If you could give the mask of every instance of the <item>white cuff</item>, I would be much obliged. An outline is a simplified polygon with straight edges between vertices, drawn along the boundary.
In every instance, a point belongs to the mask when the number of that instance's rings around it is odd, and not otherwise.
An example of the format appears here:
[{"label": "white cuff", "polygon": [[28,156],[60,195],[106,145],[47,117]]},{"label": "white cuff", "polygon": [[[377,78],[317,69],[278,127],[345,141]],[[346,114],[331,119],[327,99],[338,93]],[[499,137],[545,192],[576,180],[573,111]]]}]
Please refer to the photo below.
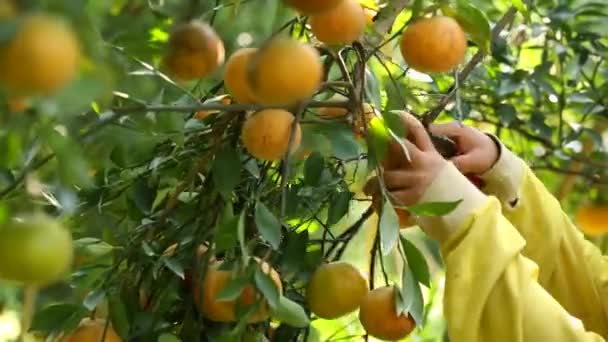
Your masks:
[{"label": "white cuff", "polygon": [[497,197],[503,204],[507,204],[509,208],[515,205],[519,198],[519,192],[525,171],[524,162],[506,147],[496,137],[491,136],[497,143],[500,149],[500,156],[498,160],[492,168],[480,176],[485,182],[484,192]]},{"label": "white cuff", "polygon": [[419,226],[430,236],[441,243],[447,240],[451,234],[458,230],[467,217],[472,214],[475,209],[481,206],[489,199],[474,185],[450,162],[446,162],[446,164],[443,168],[437,175],[422,197],[419,203],[444,202],[451,202],[462,201],[452,212],[440,217],[418,216],[416,220]]}]

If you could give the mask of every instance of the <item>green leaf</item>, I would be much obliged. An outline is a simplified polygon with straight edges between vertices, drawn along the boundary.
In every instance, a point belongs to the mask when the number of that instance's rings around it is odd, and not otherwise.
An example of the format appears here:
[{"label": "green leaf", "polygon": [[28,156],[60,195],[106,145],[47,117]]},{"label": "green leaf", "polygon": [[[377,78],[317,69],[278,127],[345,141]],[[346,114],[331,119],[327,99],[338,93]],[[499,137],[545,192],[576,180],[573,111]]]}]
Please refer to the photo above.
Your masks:
[{"label": "green leaf", "polygon": [[433,217],[442,216],[446,215],[452,212],[462,201],[461,200],[454,202],[429,202],[420,204],[413,206],[407,208],[407,210],[416,215],[423,216],[429,216]]},{"label": "green leaf", "polygon": [[239,215],[237,226],[237,232],[239,244],[241,251],[242,256],[245,260],[249,257],[249,253],[247,247],[245,236],[245,210],[243,210]]},{"label": "green leaf", "polygon": [[528,22],[532,20],[531,19],[530,14],[526,5],[523,0],[512,0],[512,5],[521,13],[522,13]]},{"label": "green leaf", "polygon": [[398,216],[395,210],[390,202],[385,200],[384,203],[381,216],[379,222],[379,232],[381,240],[381,249],[384,256],[390,254],[397,244],[399,240],[399,233],[400,229]]},{"label": "green leaf", "polygon": [[83,302],[83,306],[90,311],[94,310],[105,297],[105,291],[101,289],[97,289],[88,293],[86,297],[84,298]]},{"label": "green leaf", "polygon": [[456,19],[467,33],[471,35],[472,39],[478,46],[482,50],[486,52],[490,51],[490,45],[492,37],[490,23],[485,13],[473,5],[467,0],[458,0],[456,8]]},{"label": "green leaf", "polygon": [[367,94],[375,108],[381,108],[382,103],[381,102],[381,88],[377,78],[373,71],[367,67],[365,69],[366,78],[365,79],[365,94]]},{"label": "green leaf", "polygon": [[217,225],[214,243],[216,252],[220,253],[232,248],[238,243],[238,230],[239,216],[234,216],[232,204],[229,201],[224,207],[219,219]]},{"label": "green leaf", "polygon": [[117,332],[120,336],[125,337],[129,335],[130,325],[127,313],[127,309],[124,303],[120,298],[120,296],[116,295],[114,296],[109,296],[108,300],[109,304],[109,311],[112,324],[113,327]]},{"label": "green leaf", "polygon": [[384,121],[392,133],[401,138],[405,138],[407,133],[407,129],[402,118],[402,111],[388,111],[382,115],[384,120]]},{"label": "green leaf", "polygon": [[226,148],[216,156],[212,169],[212,173],[213,181],[217,191],[227,197],[238,184],[240,180],[241,168],[241,163],[239,153],[235,150],[231,148]]},{"label": "green leaf", "polygon": [[35,312],[33,319],[31,328],[35,331],[46,332],[51,332],[63,330],[68,331],[74,329],[79,323],[81,319],[87,315],[87,311],[83,306],[69,303],[65,303],[61,304],[54,304],[43,308]]},{"label": "green leaf", "polygon": [[341,191],[343,192],[338,192],[333,195],[329,205],[327,223],[328,226],[332,226],[338,222],[348,213],[352,196],[352,193],[347,191]]},{"label": "green leaf", "polygon": [[234,300],[239,297],[242,291],[249,283],[248,279],[244,277],[236,277],[227,282],[223,289],[216,295],[216,300],[221,301],[225,301]]},{"label": "green leaf", "polygon": [[275,250],[279,248],[282,236],[282,227],[280,222],[270,210],[261,202],[257,202],[255,209],[255,222],[259,232],[264,239],[271,244],[271,245]]},{"label": "green leaf", "polygon": [[185,279],[184,270],[183,266],[174,258],[168,258],[164,257],[163,260],[163,264],[176,275],[181,279]]},{"label": "green leaf", "polygon": [[387,154],[389,145],[392,139],[389,131],[383,119],[379,117],[374,117],[370,122],[368,128],[368,135],[367,139],[368,145],[368,151],[371,164],[376,165],[380,164],[385,158]]},{"label": "green leaf", "polygon": [[[401,299],[399,304],[399,298],[397,304],[398,310],[398,314],[409,313],[419,326],[421,325],[423,320],[424,301],[419,283],[415,279],[413,274],[408,264],[406,263],[403,268],[403,274],[402,287],[399,292]],[[403,310],[399,310],[400,307]]]},{"label": "green leaf", "polygon": [[276,285],[269,274],[265,273],[260,267],[256,267],[254,275],[255,282],[257,287],[261,292],[264,296],[268,302],[271,308],[277,308],[280,294],[278,289]]},{"label": "green leaf", "polygon": [[428,265],[426,260],[423,255],[416,246],[406,239],[405,237],[401,236],[401,242],[403,250],[407,259],[407,261],[416,280],[420,282],[426,286],[426,287],[430,287],[430,274]]},{"label": "green leaf", "polygon": [[314,151],[307,159],[304,168],[304,183],[311,186],[317,186],[320,182],[322,173],[325,165],[324,160],[320,153]]},{"label": "green leaf", "polygon": [[310,323],[308,316],[303,308],[297,303],[284,296],[280,296],[277,307],[272,310],[272,317],[277,320],[288,325],[298,328],[302,328],[307,327]]},{"label": "green leaf", "polygon": [[157,342],[182,342],[182,340],[178,337],[175,335],[166,333],[159,336]]}]

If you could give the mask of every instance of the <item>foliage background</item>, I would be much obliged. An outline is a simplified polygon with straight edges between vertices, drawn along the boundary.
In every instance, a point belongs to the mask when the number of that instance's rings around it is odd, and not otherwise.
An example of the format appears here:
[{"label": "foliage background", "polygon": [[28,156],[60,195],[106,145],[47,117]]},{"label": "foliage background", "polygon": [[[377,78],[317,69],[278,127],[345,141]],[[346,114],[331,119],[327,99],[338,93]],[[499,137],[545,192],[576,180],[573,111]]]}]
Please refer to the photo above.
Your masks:
[{"label": "foliage background", "polygon": [[[171,26],[177,21],[195,17],[210,22],[224,40],[228,55],[241,46],[258,46],[274,32],[291,23],[294,36],[302,33],[302,22],[278,0],[152,1],[135,0],[91,1],[20,1],[22,9],[41,8],[68,16],[77,30],[87,56],[78,79],[54,98],[33,98],[26,113],[8,113],[3,96],[0,117],[0,220],[35,206],[64,218],[77,238],[77,265],[71,278],[42,292],[34,328],[45,331],[70,328],[99,303],[107,308],[118,331],[138,341],[189,339],[198,324],[179,284],[197,241],[212,239],[214,215],[223,208],[213,206],[233,189],[242,195],[233,204],[236,212],[248,205],[242,201],[260,179],[265,181],[265,200],[275,213],[280,206],[279,166],[253,162],[240,150],[233,134],[218,135],[219,127],[239,132],[226,123],[227,112],[200,121],[190,112],[167,110],[166,106],[195,106],[200,99],[212,104],[222,92],[220,72],[193,84],[176,84],[157,70]],[[491,45],[491,53],[458,88],[459,105],[451,101],[439,121],[459,118],[498,135],[507,145],[530,163],[571,214],[583,204],[604,201],[608,179],[606,147],[607,97],[608,11],[601,1],[538,0],[526,2],[526,8]],[[341,123],[319,124],[304,117],[304,150],[318,150],[321,162],[294,161],[286,209],[289,226],[308,231],[308,241],[325,238],[323,222],[335,223],[333,234],[347,231],[370,204],[359,192],[367,176],[364,161],[356,158],[366,150]],[[407,109],[419,115],[434,107],[455,83],[453,75],[422,75],[406,68],[394,40],[377,50],[377,57],[367,63],[366,99],[382,110]],[[445,327],[441,317],[442,269],[436,246],[415,229],[403,233],[427,256],[433,277],[431,289],[422,288],[427,305],[425,325],[408,338],[412,341],[442,341]],[[306,278],[320,258],[319,244],[304,246],[297,241],[299,235],[293,232],[286,235],[288,249],[271,257],[286,279]],[[310,341],[359,340],[362,333],[354,315],[335,321],[314,321]],[[372,214],[344,251],[343,257],[367,271],[378,217]],[[498,21],[516,1],[469,1],[485,13],[492,24]],[[0,290],[5,307],[19,309],[18,288],[2,282]],[[402,262],[397,254],[384,259],[388,279],[400,283]],[[409,5],[395,20],[394,30],[402,29],[416,1],[388,1]],[[139,289],[153,294],[152,310],[138,310]],[[10,21],[0,24],[0,40],[10,39],[13,30]],[[182,246],[174,257],[162,256],[163,250],[176,241]],[[334,206],[306,208],[322,199]],[[595,237],[599,246],[606,250],[608,239]],[[228,237],[226,255],[233,255],[232,240]],[[297,300],[296,281],[287,290]],[[318,218],[302,215],[307,210],[320,212]],[[375,35],[370,32],[364,46],[369,49]],[[368,0],[363,3],[373,9],[383,4]],[[258,254],[268,248],[253,244],[251,249]],[[201,192],[209,183],[219,192]],[[383,274],[376,274],[376,283],[383,282]],[[174,320],[182,320],[183,326],[175,327]],[[330,79],[340,74],[332,68]]]}]

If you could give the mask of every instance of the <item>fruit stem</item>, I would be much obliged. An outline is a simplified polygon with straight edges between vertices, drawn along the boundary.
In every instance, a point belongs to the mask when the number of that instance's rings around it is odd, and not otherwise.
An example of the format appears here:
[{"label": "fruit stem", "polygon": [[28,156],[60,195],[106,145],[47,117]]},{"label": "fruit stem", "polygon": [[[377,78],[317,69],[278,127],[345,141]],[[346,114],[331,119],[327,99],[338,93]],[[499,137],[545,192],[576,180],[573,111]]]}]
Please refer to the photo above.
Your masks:
[{"label": "fruit stem", "polygon": [[24,288],[23,297],[23,304],[21,320],[21,329],[18,341],[23,342],[25,336],[30,329],[33,313],[34,313],[35,303],[38,291],[37,287],[33,285],[29,285]]}]

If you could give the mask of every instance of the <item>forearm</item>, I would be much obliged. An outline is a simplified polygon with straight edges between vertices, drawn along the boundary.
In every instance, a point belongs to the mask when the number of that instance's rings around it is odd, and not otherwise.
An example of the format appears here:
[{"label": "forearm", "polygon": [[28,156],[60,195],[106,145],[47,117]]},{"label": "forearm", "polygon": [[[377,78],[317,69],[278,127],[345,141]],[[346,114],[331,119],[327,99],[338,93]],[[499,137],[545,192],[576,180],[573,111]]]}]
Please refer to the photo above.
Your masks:
[{"label": "forearm", "polygon": [[[423,197],[423,201],[463,200],[458,210],[440,218],[418,218],[421,226],[441,242],[446,266],[446,290],[444,311],[448,322],[450,338],[454,341],[510,341],[603,341],[599,336],[585,331],[582,324],[571,324],[577,321],[565,311],[537,282],[537,266],[521,254],[526,242],[509,221],[502,216],[500,203],[494,198],[485,196],[473,187],[467,186],[463,176],[455,174],[449,167],[439,174],[443,179],[435,182]],[[446,192],[445,183],[447,177],[453,191]]]},{"label": "forearm", "polygon": [[568,311],[582,320],[588,328],[608,337],[608,270],[608,262],[598,249],[586,240],[563,211],[559,203],[525,163],[502,146],[501,156],[496,165],[482,177],[486,180],[487,186],[484,191],[499,198],[502,204],[502,213],[518,231],[527,243],[522,253],[540,266],[539,283]]}]

